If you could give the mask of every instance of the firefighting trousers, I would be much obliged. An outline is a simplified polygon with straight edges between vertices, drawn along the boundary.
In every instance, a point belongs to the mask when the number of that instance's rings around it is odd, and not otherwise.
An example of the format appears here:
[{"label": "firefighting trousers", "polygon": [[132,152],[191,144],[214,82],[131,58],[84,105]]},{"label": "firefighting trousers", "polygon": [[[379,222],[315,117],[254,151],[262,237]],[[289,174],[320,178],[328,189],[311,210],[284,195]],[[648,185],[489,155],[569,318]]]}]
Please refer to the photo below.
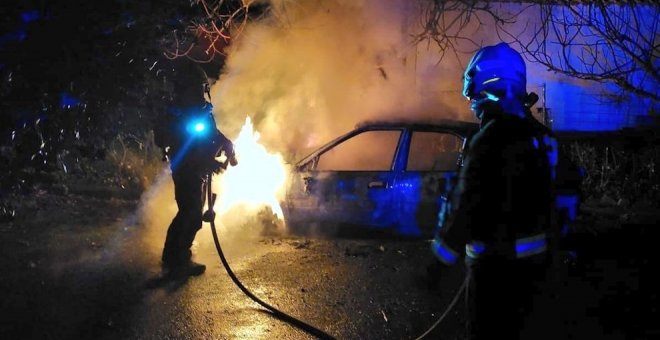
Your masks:
[{"label": "firefighting trousers", "polygon": [[532,310],[534,297],[541,292],[549,266],[549,260],[546,255],[538,255],[525,259],[505,259],[488,257],[480,259],[469,265],[469,272],[470,278],[466,298],[467,309],[469,314],[468,325],[469,339],[521,339],[520,334],[525,325],[525,320]]},{"label": "firefighting trousers", "polygon": [[164,267],[172,267],[187,263],[191,257],[191,247],[196,234],[202,228],[202,213],[205,200],[205,183],[204,179],[193,171],[181,171],[174,172],[172,176],[174,184],[175,194],[175,199],[177,204],[178,210],[168,229],[162,257],[162,262]]}]

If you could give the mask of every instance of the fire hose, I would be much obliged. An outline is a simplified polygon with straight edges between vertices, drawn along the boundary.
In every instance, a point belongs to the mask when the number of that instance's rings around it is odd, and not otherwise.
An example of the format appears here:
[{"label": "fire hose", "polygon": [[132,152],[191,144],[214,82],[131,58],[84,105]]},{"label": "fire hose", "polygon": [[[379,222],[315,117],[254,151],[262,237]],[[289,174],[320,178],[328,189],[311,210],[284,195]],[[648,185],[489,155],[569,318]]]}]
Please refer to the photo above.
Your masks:
[{"label": "fire hose", "polygon": [[454,307],[458,301],[459,297],[461,296],[463,292],[466,288],[469,281],[469,275],[467,275],[454,297],[448,306],[443,313],[433,325],[426,331],[421,335],[414,340],[420,340],[427,336],[431,332],[441,323],[448,314]]},{"label": "fire hose", "polygon": [[215,215],[213,208],[217,195],[212,192],[211,183],[212,173],[207,174],[207,201],[208,209],[204,214],[204,220],[210,224],[214,242],[217,252],[226,271],[237,287],[247,296],[252,300],[263,307],[273,315],[278,318],[320,339],[335,339],[331,335],[301,320],[283,312],[260,299],[245,287],[232,270],[225,257],[220,244],[218,234],[215,225]]},{"label": "fire hose", "polygon": [[[281,311],[260,299],[244,286],[232,270],[224,255],[219,239],[215,224],[215,212],[212,210],[218,194],[213,193],[211,183],[212,173],[207,174],[207,201],[208,209],[204,214],[204,221],[209,222],[215,246],[221,261],[226,271],[236,286],[247,296],[252,300],[263,307],[273,315],[278,318],[320,339],[335,339],[334,337],[319,329],[301,320]],[[453,299],[440,317],[428,330],[414,340],[419,340],[424,338],[438,326],[455,306],[466,287],[469,279],[467,275]]]}]

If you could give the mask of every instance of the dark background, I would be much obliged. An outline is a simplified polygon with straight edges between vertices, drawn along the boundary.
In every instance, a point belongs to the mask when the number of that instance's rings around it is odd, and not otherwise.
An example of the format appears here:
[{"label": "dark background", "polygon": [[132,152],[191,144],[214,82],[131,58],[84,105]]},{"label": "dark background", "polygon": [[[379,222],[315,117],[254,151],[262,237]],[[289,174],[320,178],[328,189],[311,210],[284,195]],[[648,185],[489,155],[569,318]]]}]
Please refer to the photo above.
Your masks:
[{"label": "dark background", "polygon": [[[141,297],[140,283],[145,279],[144,269],[156,266],[157,256],[135,257],[131,265],[113,263],[107,270],[86,271],[80,268],[55,273],[50,266],[81,254],[101,256],[115,234],[113,221],[124,218],[136,209],[141,193],[152,183],[162,164],[151,133],[155,113],[162,109],[167,87],[155,76],[173,30],[183,31],[202,12],[185,1],[92,0],[3,2],[0,6],[3,17],[0,27],[0,257],[3,322],[0,334],[9,338],[59,338],[131,335],[131,328],[117,321],[131,318],[125,314]],[[660,150],[657,126],[606,133],[561,133],[562,150],[586,171],[582,188],[584,199],[571,247],[578,252],[578,261],[567,261],[563,273],[569,278],[560,293],[570,298],[558,311],[571,310],[571,303],[584,309],[601,333],[579,333],[581,319],[567,319],[565,325],[576,334],[612,334],[612,338],[658,339],[656,255],[660,202]],[[320,242],[316,246],[337,258],[333,264],[341,267],[358,258],[360,271],[369,273],[367,283],[356,288],[354,297],[347,297],[347,310],[356,312],[371,303],[364,291],[377,290],[378,294],[395,300],[382,309],[390,316],[410,310],[407,300],[398,300],[400,285],[392,285],[389,276],[379,276],[423,261],[428,254],[424,244],[386,244],[382,251],[379,241],[345,245]],[[414,329],[393,327],[378,334],[395,338],[415,336],[436,318],[428,315]],[[369,330],[383,326],[370,320],[345,327],[346,338],[369,335]],[[435,294],[422,284],[415,285],[409,293],[424,299]],[[312,254],[296,253],[311,266],[329,260]],[[223,65],[221,56],[203,66],[217,75]],[[449,323],[455,328],[450,334],[460,334],[461,315]],[[124,220],[118,228],[130,228],[136,224]],[[445,306],[450,296],[431,301]],[[410,255],[404,260],[395,249],[402,249]],[[418,308],[428,311],[441,309],[431,305]],[[271,270],[277,263],[262,263]],[[61,334],[52,331],[66,325]],[[277,274],[262,281],[277,280]],[[422,269],[410,274],[423,275]]]}]

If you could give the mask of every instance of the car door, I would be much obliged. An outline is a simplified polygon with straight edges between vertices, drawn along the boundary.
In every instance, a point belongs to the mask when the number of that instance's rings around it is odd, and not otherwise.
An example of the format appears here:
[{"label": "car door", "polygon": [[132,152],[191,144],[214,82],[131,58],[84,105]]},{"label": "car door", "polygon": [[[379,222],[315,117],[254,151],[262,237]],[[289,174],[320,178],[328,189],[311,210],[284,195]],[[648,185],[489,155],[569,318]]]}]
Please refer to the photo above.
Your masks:
[{"label": "car door", "polygon": [[346,224],[358,224],[364,226],[386,226],[392,224],[391,209],[394,200],[390,190],[394,179],[392,171],[393,161],[399,149],[401,129],[372,129],[368,130],[360,130],[319,151],[317,155],[311,158],[310,164],[303,165],[296,175],[298,183],[292,186],[289,200],[296,211],[290,211],[290,215],[307,216],[309,221],[313,221]]},{"label": "car door", "polygon": [[404,152],[400,167],[393,188],[396,192],[398,210],[399,233],[414,236],[431,235],[435,227],[440,200],[446,195],[457,174],[465,138],[458,134],[447,130],[426,130],[412,129],[407,131],[403,144]]}]

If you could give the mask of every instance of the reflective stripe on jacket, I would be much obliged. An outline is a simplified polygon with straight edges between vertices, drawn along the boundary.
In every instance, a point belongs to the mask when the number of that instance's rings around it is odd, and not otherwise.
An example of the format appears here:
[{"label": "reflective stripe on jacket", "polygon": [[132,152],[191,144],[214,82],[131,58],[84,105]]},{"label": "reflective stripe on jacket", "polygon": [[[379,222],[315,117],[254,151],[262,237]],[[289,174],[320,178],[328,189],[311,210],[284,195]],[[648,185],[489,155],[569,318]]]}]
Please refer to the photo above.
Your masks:
[{"label": "reflective stripe on jacket", "polygon": [[[546,252],[548,243],[546,233],[541,233],[532,236],[516,239],[515,244],[515,252],[517,260]],[[431,249],[436,258],[447,265],[451,265],[455,264],[460,256],[459,252],[453,249],[440,239],[436,237],[431,244]],[[477,241],[473,241],[465,245],[465,255],[468,260],[475,260],[481,257],[489,248],[485,243]]]},{"label": "reflective stripe on jacket", "polygon": [[[542,253],[546,251],[548,242],[546,233],[541,233],[532,236],[516,239],[515,248],[516,258],[523,258]],[[482,254],[488,250],[488,246],[482,242],[474,241],[466,244],[466,256],[471,259],[478,259]]]},{"label": "reflective stripe on jacket", "polygon": [[460,170],[457,184],[452,193],[449,212],[437,227],[432,249],[434,256],[447,265],[456,263],[459,256],[465,250],[468,260],[493,255],[515,258],[523,258],[546,251],[548,247],[548,233],[551,229],[551,213],[553,205],[551,166],[547,153],[532,142],[541,138],[538,132],[528,121],[514,117],[500,116],[484,120],[485,124],[473,138],[467,149],[464,166]]}]

